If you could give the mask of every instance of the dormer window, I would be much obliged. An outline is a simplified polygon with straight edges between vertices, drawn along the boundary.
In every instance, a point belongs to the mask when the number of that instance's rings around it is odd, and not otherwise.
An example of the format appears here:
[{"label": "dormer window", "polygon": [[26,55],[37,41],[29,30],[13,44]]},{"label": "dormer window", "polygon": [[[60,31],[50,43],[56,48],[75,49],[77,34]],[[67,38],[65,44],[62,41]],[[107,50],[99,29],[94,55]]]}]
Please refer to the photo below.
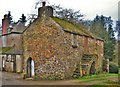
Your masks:
[{"label": "dormer window", "polygon": [[71,43],[73,48],[77,48],[78,47],[77,36],[78,35],[72,34],[71,35]]}]

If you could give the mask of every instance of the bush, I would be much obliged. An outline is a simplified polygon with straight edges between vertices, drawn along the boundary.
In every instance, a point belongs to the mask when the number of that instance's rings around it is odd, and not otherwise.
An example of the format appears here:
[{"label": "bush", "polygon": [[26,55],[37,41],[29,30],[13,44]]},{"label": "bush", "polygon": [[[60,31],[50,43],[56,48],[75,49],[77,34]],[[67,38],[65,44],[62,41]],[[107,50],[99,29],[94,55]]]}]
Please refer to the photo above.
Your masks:
[{"label": "bush", "polygon": [[118,73],[118,66],[113,63],[110,63],[109,66],[109,73]]}]

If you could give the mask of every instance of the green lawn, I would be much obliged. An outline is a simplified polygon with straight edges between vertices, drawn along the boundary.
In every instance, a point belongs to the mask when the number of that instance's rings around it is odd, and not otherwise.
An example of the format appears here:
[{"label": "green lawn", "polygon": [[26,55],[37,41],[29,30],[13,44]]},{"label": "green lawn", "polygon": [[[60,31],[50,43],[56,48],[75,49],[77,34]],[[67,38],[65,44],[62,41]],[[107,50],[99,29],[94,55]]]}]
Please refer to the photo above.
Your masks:
[{"label": "green lawn", "polygon": [[80,80],[85,79],[94,78],[98,78],[111,76],[118,76],[118,74],[100,74],[96,75],[86,76],[84,76],[81,78],[79,78]]},{"label": "green lawn", "polygon": [[95,85],[88,86],[91,87],[118,87],[118,85],[103,85],[93,84]]},{"label": "green lawn", "polygon": [[90,87],[109,87],[106,85],[101,85],[96,84],[89,86]]},{"label": "green lawn", "polygon": [[[91,85],[90,87],[117,87],[118,84],[118,82],[115,81],[113,81],[113,79],[108,79],[112,77],[117,78],[118,77],[118,74],[98,74],[98,75],[85,76],[81,78],[78,78],[78,80],[80,80],[80,83],[93,83],[93,85]],[[98,81],[99,82],[98,84],[95,84],[94,82]],[[112,85],[112,86],[109,85]],[[108,77],[108,78],[107,78]],[[100,81],[100,82],[99,81]]]}]

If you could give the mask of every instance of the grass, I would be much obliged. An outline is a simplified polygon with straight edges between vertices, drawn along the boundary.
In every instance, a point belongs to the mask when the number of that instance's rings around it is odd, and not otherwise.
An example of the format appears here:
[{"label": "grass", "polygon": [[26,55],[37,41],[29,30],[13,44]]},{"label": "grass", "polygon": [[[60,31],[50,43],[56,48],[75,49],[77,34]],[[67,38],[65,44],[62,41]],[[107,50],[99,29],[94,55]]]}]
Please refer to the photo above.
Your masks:
[{"label": "grass", "polygon": [[88,86],[91,87],[118,87],[118,85],[103,85],[93,84],[95,85]]},{"label": "grass", "polygon": [[89,33],[84,30],[82,26],[80,27],[72,23],[62,19],[58,18],[54,18],[56,17],[52,18],[61,26],[66,30],[71,31],[69,32],[74,32],[78,33],[82,35],[89,36],[91,36]]},{"label": "grass", "polygon": [[95,78],[105,77],[112,76],[118,76],[118,74],[99,74],[97,75],[85,76],[81,78],[79,78],[80,80],[84,79]]},{"label": "grass", "polygon": [[101,85],[96,84],[89,86],[90,87],[109,87],[106,85]]},{"label": "grass", "polygon": [[120,77],[120,67],[118,70],[119,75]]},{"label": "grass", "polygon": [[[111,77],[109,78],[114,77],[116,77],[114,78],[118,77],[118,74],[99,74],[97,75],[85,76],[81,78],[79,78],[77,79],[81,81],[78,83],[93,83],[93,85],[88,86],[91,87],[118,87],[118,83],[120,82],[117,82],[112,79],[106,78],[107,77]],[[97,84],[96,85],[96,83],[97,83]]]},{"label": "grass", "polygon": [[55,20],[58,24],[64,28],[64,30],[75,33],[86,36],[94,38],[101,40],[103,40],[90,32],[88,30],[87,32],[87,28],[86,30],[84,26],[79,24],[79,25],[72,23],[63,19],[62,19],[55,17],[52,19]]},{"label": "grass", "polygon": [[118,85],[120,83],[117,81],[108,80],[104,83],[115,85]]},{"label": "grass", "polygon": [[120,87],[119,81],[115,81],[111,79],[108,80],[103,83],[104,85],[105,83],[105,87]]},{"label": "grass", "polygon": [[92,79],[85,79],[81,81],[88,82],[97,81],[102,80],[106,80],[106,78],[96,78]]}]

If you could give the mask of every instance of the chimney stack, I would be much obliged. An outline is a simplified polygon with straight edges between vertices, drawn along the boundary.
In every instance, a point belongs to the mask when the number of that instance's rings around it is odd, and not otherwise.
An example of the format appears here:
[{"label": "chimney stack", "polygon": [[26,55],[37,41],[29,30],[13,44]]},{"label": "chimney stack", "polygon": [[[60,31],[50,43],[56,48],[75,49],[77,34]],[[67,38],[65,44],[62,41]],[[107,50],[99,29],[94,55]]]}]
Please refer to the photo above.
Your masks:
[{"label": "chimney stack", "polygon": [[3,35],[8,33],[9,21],[8,16],[9,15],[5,14],[3,19],[2,20],[2,35]]},{"label": "chimney stack", "polygon": [[45,6],[46,4],[46,2],[44,0],[42,3],[42,6]]},{"label": "chimney stack", "polygon": [[46,1],[43,1],[42,4],[42,8],[41,6],[38,10],[38,18],[41,17],[39,18],[43,17],[43,15],[46,17],[52,17],[53,15],[53,8],[50,6],[46,6]]}]

